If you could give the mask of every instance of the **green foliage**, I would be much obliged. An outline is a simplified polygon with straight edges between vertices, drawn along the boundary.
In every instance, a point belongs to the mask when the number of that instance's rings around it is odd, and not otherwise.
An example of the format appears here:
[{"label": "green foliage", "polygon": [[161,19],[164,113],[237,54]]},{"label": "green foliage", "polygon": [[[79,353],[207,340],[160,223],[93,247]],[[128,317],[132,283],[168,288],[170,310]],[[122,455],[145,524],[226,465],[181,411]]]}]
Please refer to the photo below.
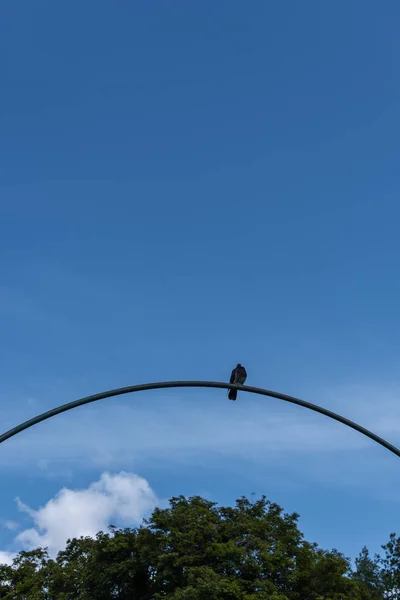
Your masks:
[{"label": "green foliage", "polygon": [[369,600],[400,600],[400,538],[392,533],[387,544],[382,547],[384,552],[383,556],[377,555],[373,558],[370,557],[368,550],[364,547],[356,561],[356,570],[352,578],[357,581]]},{"label": "green foliage", "polygon": [[381,566],[381,558],[377,555],[373,558],[370,557],[368,549],[364,547],[359,555],[356,559],[356,570],[352,578],[360,583],[362,588],[367,590],[373,600],[379,600],[384,597],[385,587],[383,573]]},{"label": "green foliage", "polygon": [[393,533],[392,532],[388,543],[382,547],[385,553],[383,557],[380,561],[382,565],[382,581],[385,594],[385,600],[400,600],[400,538]]},{"label": "green foliage", "polygon": [[150,519],[137,529],[110,528],[108,533],[100,532],[95,539],[83,538],[70,540],[55,560],[49,558],[46,549],[20,553],[11,567],[0,566],[0,600],[280,600],[377,600],[382,597],[382,582],[385,577],[393,588],[398,582],[395,575],[400,555],[398,539],[391,538],[387,550],[384,575],[364,549],[357,563],[357,572],[352,575],[348,560],[335,550],[329,552],[305,541],[297,526],[298,514],[285,514],[281,508],[264,497],[254,502],[242,497],[233,507],[221,507],[200,497],[186,498],[182,496],[171,499],[168,509],[155,509]]}]

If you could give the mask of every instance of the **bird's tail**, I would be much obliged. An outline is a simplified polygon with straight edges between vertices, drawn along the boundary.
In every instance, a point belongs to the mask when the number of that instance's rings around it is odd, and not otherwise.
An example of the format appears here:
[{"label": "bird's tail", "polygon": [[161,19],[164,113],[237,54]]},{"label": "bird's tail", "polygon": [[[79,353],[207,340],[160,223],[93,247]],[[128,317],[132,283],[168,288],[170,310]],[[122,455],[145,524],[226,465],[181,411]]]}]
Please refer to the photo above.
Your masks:
[{"label": "bird's tail", "polygon": [[237,398],[237,390],[235,389],[230,389],[228,394],[228,398],[231,400],[236,400]]}]

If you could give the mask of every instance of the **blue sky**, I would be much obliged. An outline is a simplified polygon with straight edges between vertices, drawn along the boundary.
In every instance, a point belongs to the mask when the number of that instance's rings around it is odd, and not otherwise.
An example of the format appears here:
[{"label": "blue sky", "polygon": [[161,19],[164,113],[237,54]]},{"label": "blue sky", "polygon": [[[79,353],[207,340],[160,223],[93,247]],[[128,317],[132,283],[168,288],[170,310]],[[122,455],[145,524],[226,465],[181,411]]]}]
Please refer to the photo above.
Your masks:
[{"label": "blue sky", "polygon": [[[400,292],[398,269],[400,86],[398,74],[400,6],[393,0],[379,6],[368,0],[288,2],[145,2],[55,2],[4,1],[0,8],[0,241],[1,257],[0,312],[0,414],[3,430],[55,405],[105,389],[155,380],[184,379],[225,380],[238,360],[247,366],[250,384],[289,393],[336,410],[400,445],[399,308]],[[279,401],[240,396],[238,403],[229,403],[224,392],[207,390],[169,390],[110,400],[57,417],[5,443],[0,450],[2,489],[0,504],[0,555],[44,541],[56,550],[67,533],[80,534],[95,505],[100,507],[89,532],[114,520],[133,523],[156,503],[178,494],[203,494],[219,502],[232,502],[240,495],[262,494],[301,514],[300,525],[308,538],[354,556],[364,544],[376,551],[398,527],[398,459],[345,427]],[[78,523],[65,516],[78,501],[82,517]],[[142,489],[146,502],[138,507]]]}]

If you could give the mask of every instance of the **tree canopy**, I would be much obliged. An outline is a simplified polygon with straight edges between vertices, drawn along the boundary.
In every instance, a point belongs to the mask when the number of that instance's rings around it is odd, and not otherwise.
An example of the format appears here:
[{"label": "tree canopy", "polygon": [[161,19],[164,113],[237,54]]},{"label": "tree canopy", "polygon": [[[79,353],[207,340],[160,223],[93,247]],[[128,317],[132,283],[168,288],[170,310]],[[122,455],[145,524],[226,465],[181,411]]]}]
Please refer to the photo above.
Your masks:
[{"label": "tree canopy", "polygon": [[397,599],[396,591],[400,586],[400,542],[393,533],[385,548],[385,556],[371,558],[366,547],[362,550],[353,572],[349,560],[336,550],[327,551],[305,540],[298,527],[298,514],[285,514],[282,508],[263,497],[253,502],[243,497],[232,507],[223,507],[198,496],[190,498],[180,497],[170,499],[168,509],[156,508],[149,519],[136,529],[110,527],[109,531],[98,533],[95,539],[86,537],[68,540],[65,548],[55,557],[49,557],[47,549],[20,552],[11,566],[0,565],[0,600],[308,600],[377,600],[385,598]]}]

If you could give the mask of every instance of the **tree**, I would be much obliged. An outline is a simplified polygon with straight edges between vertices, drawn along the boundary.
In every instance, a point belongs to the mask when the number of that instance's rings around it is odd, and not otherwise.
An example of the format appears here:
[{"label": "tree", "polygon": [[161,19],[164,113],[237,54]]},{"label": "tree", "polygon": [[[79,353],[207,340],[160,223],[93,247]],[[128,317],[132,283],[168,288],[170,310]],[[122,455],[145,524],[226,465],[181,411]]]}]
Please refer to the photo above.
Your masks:
[{"label": "tree", "polygon": [[384,588],[385,596],[388,600],[396,600],[400,599],[400,538],[394,533],[392,533],[387,544],[382,547],[385,553],[381,560],[382,568],[382,580]]},{"label": "tree", "polygon": [[335,550],[327,551],[305,540],[297,525],[298,515],[284,513],[282,508],[263,497],[253,502],[245,498],[239,499],[233,507],[223,507],[200,497],[186,498],[182,496],[171,499],[168,509],[155,509],[149,520],[136,529],[120,529],[113,527],[107,532],[99,532],[95,539],[87,538],[68,540],[65,548],[54,560],[48,557],[46,550],[39,549],[31,553],[20,553],[12,567],[0,567],[0,599],[5,600],[251,600],[376,600],[375,591],[358,577],[352,577],[348,559]]},{"label": "tree", "polygon": [[372,559],[367,548],[364,546],[359,555],[355,561],[356,569],[353,575],[353,579],[357,581],[370,592],[372,599],[380,600],[384,598],[385,588],[384,579],[381,566],[381,559],[379,555],[375,555]]},{"label": "tree", "polygon": [[47,600],[45,588],[45,575],[47,567],[48,555],[46,550],[38,549],[33,551],[27,552],[23,551],[15,558],[11,567],[3,566],[0,571],[0,598],[4,598],[4,600],[24,600],[28,598],[31,600]]}]

